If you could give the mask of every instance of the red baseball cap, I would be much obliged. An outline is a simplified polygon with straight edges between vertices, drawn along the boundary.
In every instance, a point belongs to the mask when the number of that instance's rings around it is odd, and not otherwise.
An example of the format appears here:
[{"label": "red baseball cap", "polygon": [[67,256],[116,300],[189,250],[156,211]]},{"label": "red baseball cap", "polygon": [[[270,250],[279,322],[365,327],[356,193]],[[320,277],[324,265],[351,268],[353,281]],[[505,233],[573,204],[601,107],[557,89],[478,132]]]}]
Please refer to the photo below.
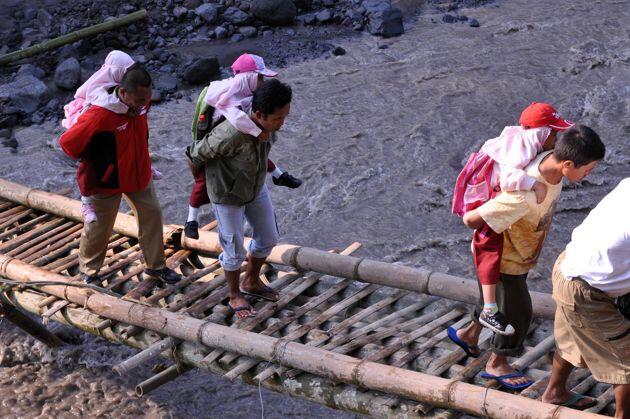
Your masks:
[{"label": "red baseball cap", "polygon": [[560,117],[557,111],[550,105],[546,103],[533,102],[521,114],[519,122],[522,127],[528,129],[532,128],[547,127],[562,131],[568,129],[575,124]]},{"label": "red baseball cap", "polygon": [[235,75],[238,74],[248,72],[255,72],[264,76],[269,77],[274,77],[278,75],[278,73],[267,68],[262,57],[252,54],[245,53],[238,57],[231,67]]}]

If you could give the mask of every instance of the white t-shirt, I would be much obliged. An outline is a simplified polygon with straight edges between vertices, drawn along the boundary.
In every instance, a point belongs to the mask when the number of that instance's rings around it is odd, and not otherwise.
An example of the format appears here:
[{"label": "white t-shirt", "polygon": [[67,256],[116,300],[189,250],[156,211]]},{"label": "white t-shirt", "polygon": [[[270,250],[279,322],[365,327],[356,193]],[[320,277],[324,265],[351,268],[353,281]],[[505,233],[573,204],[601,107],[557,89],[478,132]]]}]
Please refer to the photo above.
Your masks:
[{"label": "white t-shirt", "polygon": [[594,287],[615,298],[630,292],[630,178],[626,178],[594,208],[580,226],[573,231],[571,242],[567,245],[565,257],[560,266],[562,274],[568,279],[579,277]]}]

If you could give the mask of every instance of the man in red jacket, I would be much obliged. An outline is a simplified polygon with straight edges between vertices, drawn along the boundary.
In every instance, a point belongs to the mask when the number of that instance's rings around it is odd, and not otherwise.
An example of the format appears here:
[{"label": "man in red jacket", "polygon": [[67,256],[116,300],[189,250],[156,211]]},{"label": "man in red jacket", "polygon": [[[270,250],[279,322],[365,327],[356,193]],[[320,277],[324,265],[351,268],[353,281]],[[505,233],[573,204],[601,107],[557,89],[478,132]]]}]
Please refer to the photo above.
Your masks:
[{"label": "man in red jacket", "polygon": [[81,160],[77,177],[83,191],[89,191],[97,218],[95,222],[85,224],[81,238],[79,258],[82,277],[85,283],[100,282],[99,271],[103,263],[122,195],[124,195],[138,220],[138,237],[147,267],[145,273],[171,284],[180,280],[181,276],[165,266],[162,212],[151,179],[151,161],[149,156],[147,115],[152,91],[152,81],[149,73],[137,63],[127,70],[119,85],[110,93],[128,108],[127,114],[119,114],[93,104],[60,139],[60,145],[63,151],[72,158]]}]

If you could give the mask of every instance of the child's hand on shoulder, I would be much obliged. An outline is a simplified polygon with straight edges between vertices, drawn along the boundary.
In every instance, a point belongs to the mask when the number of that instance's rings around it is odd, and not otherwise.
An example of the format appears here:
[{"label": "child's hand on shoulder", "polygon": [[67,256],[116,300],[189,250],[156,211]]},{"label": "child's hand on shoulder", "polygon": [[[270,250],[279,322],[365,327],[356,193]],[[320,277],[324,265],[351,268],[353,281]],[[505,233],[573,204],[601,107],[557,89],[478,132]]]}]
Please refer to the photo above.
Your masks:
[{"label": "child's hand on shoulder", "polygon": [[262,131],[260,135],[259,133],[258,139],[263,142],[265,142],[269,140],[269,136],[270,136],[269,132],[265,131]]},{"label": "child's hand on shoulder", "polygon": [[545,200],[547,193],[547,187],[544,183],[537,181],[536,181],[532,188],[536,196],[536,200],[538,204],[541,204]]}]

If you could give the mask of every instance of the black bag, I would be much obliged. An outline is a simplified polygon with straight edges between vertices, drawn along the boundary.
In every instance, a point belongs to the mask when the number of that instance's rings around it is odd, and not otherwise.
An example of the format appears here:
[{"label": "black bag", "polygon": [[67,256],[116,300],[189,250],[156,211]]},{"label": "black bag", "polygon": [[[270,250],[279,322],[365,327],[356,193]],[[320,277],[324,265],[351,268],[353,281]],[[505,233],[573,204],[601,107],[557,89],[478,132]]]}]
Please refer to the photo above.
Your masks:
[{"label": "black bag", "polygon": [[630,320],[630,293],[629,293],[617,298],[616,303],[616,305],[619,311],[629,320]]}]

